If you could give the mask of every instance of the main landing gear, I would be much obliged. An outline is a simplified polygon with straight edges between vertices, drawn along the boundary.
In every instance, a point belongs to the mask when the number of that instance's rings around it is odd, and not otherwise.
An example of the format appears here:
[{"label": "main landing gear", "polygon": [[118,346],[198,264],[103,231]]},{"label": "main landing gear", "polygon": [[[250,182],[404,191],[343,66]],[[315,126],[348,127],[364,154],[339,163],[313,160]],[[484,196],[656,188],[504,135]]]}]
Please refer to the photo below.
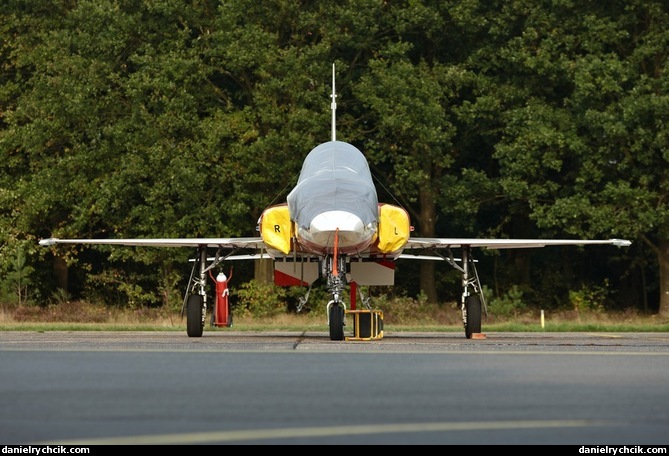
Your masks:
[{"label": "main landing gear", "polygon": [[207,300],[206,287],[207,273],[217,265],[220,261],[218,257],[207,267],[207,253],[205,245],[198,248],[198,257],[195,261],[191,274],[188,287],[185,294],[182,310],[182,316],[186,313],[187,325],[187,335],[190,337],[202,337],[204,329],[207,311]]},{"label": "main landing gear", "polygon": [[487,313],[484,297],[480,284],[474,261],[471,255],[471,250],[470,246],[463,246],[462,251],[462,268],[453,263],[450,263],[462,272],[462,276],[463,292],[461,306],[465,334],[468,339],[478,338],[481,332],[481,325],[482,315]]}]

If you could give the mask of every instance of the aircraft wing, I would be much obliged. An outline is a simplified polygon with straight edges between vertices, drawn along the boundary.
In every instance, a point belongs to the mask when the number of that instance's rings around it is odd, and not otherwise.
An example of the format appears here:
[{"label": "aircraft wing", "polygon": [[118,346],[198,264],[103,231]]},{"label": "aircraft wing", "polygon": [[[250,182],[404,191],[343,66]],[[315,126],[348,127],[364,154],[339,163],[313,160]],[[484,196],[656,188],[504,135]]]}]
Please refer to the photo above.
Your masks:
[{"label": "aircraft wing", "polygon": [[255,249],[260,250],[265,247],[261,237],[242,237],[240,238],[146,238],[124,239],[69,239],[51,238],[39,240],[39,244],[43,246],[49,246],[57,244],[89,244],[131,246],[166,247],[203,247],[239,249]]},{"label": "aircraft wing", "polygon": [[410,238],[404,247],[404,250],[423,249],[458,248],[463,246],[476,247],[488,249],[505,249],[528,248],[534,248],[559,245],[581,245],[604,244],[620,246],[628,246],[632,243],[627,240],[619,239],[597,240],[569,239],[493,239],[471,238]]},{"label": "aircraft wing", "polygon": [[[421,238],[410,238],[403,248],[405,250],[424,249],[457,248],[464,246],[477,247],[489,249],[532,248],[559,245],[581,245],[604,244],[620,246],[628,246],[632,243],[628,240],[619,239],[597,240],[569,239],[495,239],[473,238]],[[171,247],[198,247],[198,246],[231,248],[264,249],[265,245],[261,237],[241,237],[239,238],[153,238],[107,239],[71,239],[51,238],[39,240],[39,244],[43,246],[49,246],[57,244],[90,244],[136,246]]]}]

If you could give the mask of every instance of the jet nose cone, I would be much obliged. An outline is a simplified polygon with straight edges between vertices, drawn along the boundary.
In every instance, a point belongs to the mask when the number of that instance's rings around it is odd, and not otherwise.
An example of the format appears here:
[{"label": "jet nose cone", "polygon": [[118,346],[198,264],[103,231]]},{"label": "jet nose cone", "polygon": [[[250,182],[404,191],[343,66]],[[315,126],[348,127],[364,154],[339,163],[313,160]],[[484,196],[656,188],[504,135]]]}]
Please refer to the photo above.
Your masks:
[{"label": "jet nose cone", "polygon": [[373,241],[375,232],[375,227],[370,225],[366,226],[358,216],[352,213],[345,211],[326,211],[315,216],[312,220],[307,230],[301,231],[301,236],[313,246],[314,245],[324,249],[330,249],[334,247],[335,239],[335,233],[337,233],[338,243],[339,249],[344,252],[353,251],[366,248]]},{"label": "jet nose cone", "polygon": [[328,211],[319,214],[313,218],[310,224],[310,231],[315,232],[333,232],[338,229],[340,233],[343,232],[353,232],[362,233],[364,229],[364,226],[360,218],[354,214],[344,211]]}]

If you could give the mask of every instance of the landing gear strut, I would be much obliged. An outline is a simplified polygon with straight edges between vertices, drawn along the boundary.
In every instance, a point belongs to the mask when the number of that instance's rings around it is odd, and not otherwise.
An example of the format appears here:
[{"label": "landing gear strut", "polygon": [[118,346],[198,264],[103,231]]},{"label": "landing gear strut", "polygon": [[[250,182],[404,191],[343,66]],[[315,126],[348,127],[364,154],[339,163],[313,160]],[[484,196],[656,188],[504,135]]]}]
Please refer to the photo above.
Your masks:
[{"label": "landing gear strut", "polygon": [[331,340],[336,341],[344,340],[345,312],[345,305],[340,298],[346,285],[346,280],[345,276],[346,270],[346,257],[343,255],[336,255],[333,257],[327,256],[324,261],[325,272],[328,290],[332,293],[332,300],[328,303],[327,308],[329,332]]},{"label": "landing gear strut", "polygon": [[198,257],[195,261],[189,281],[189,285],[185,294],[182,312],[182,317],[185,310],[187,321],[187,335],[190,337],[201,337],[205,326],[207,307],[206,282],[206,272],[217,264],[215,262],[207,268],[206,265],[207,258],[206,253],[206,247],[200,246],[198,249]]}]

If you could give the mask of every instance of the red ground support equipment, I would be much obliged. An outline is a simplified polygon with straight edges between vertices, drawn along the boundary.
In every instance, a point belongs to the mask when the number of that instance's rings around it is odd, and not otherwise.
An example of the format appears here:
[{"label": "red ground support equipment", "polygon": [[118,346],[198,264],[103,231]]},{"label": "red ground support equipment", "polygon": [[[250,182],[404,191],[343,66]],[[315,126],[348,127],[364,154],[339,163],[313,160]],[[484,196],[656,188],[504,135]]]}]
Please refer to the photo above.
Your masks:
[{"label": "red ground support equipment", "polygon": [[216,289],[215,312],[215,320],[214,325],[221,328],[222,326],[229,327],[232,325],[232,319],[230,309],[229,296],[229,292],[227,284],[228,279],[224,273],[220,272],[216,278]]}]

